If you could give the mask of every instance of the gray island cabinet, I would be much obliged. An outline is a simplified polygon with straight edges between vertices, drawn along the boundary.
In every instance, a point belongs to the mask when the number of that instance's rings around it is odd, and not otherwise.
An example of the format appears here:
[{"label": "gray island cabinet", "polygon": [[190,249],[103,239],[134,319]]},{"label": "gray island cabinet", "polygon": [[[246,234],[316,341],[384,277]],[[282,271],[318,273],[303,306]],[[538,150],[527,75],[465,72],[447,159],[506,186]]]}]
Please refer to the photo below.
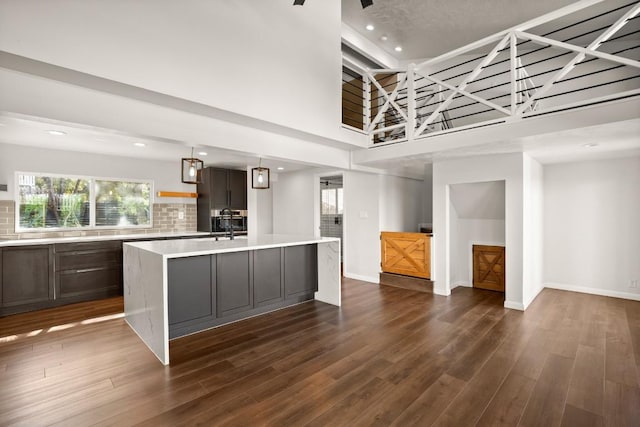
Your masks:
[{"label": "gray island cabinet", "polygon": [[244,239],[218,241],[207,239],[155,242],[128,243],[124,245],[124,284],[125,316],[128,323],[164,364],[169,364],[168,340],[313,299],[340,306],[339,239],[292,236],[268,235]]}]

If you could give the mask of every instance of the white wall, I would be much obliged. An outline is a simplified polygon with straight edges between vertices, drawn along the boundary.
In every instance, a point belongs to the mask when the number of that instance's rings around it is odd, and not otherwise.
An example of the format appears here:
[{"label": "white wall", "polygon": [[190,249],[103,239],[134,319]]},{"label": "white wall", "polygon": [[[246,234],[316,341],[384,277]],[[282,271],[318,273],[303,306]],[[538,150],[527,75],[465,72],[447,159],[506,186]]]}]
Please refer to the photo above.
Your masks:
[{"label": "white wall", "polygon": [[[195,192],[197,186],[180,183],[180,158],[173,162],[129,158],[59,150],[50,150],[39,148],[0,143],[0,183],[8,185],[8,192],[0,192],[0,200],[14,200],[15,186],[15,171],[82,175],[109,178],[126,178],[152,180],[154,184],[154,193],[160,191]],[[155,203],[195,203],[195,199],[171,198],[164,198],[160,199],[156,197]]]},{"label": "white wall", "polygon": [[251,186],[251,171],[252,167],[248,165],[247,170],[248,181],[247,179],[247,198],[248,220],[248,234],[251,236],[262,234],[273,234],[273,186],[277,178],[277,174],[271,172],[270,179],[270,188],[266,189],[253,189]]},{"label": "white wall", "polygon": [[[278,178],[273,187],[273,231],[277,234],[293,234],[320,235],[315,223],[319,226],[319,182],[321,176],[343,175],[344,206],[343,223],[344,245],[344,276],[377,283],[380,270],[380,231],[392,227],[400,230],[405,227],[414,230],[422,212],[422,181],[351,171],[322,171],[318,169],[307,170],[278,174]],[[381,205],[383,211],[384,225],[381,221]],[[394,207],[389,207],[387,203],[394,203]]]},{"label": "white wall", "polygon": [[404,178],[387,175],[379,175],[379,218],[381,231],[393,231],[414,232],[418,232],[418,223],[422,222],[423,214],[423,209],[424,181]]},{"label": "white wall", "polygon": [[523,153],[502,155],[484,156],[435,162],[433,167],[434,193],[433,205],[434,217],[434,258],[433,267],[434,292],[444,295],[450,295],[452,282],[450,268],[451,257],[450,246],[450,185],[455,184],[505,180],[505,245],[507,253],[506,262],[506,280],[505,307],[524,309],[523,290],[523,265],[525,261],[523,255]]},{"label": "white wall", "polygon": [[451,282],[452,288],[459,286],[472,286],[473,277],[472,258],[472,245],[476,244],[496,246],[505,246],[505,221],[492,219],[469,219],[457,218],[456,223],[451,225],[456,228],[455,238],[452,232],[452,240],[457,238],[455,250],[452,250],[452,258],[451,265],[452,271]]},{"label": "white wall", "polygon": [[476,244],[498,246],[505,246],[505,181],[491,181],[489,182],[454,184],[450,186],[450,251],[450,280],[452,288],[459,286],[472,286],[473,276],[473,265],[472,246]]},{"label": "white wall", "polygon": [[101,77],[313,133],[331,137],[340,135],[341,54],[340,50],[341,10],[339,0],[310,1],[302,7],[293,7],[291,1],[220,0],[175,2],[170,0],[112,1],[37,0],[33,1],[7,0],[0,3],[0,50]]},{"label": "white wall", "polygon": [[544,286],[613,296],[640,299],[640,289],[629,287],[629,280],[640,280],[640,156],[627,158],[551,165],[544,166]]},{"label": "white wall", "polygon": [[523,155],[523,174],[523,257],[525,261],[523,267],[523,299],[525,308],[530,304],[544,287],[543,281],[544,257],[543,237],[544,233],[544,208],[543,167],[539,162],[527,155]]},{"label": "white wall", "polygon": [[312,236],[316,234],[314,223],[314,209],[315,205],[314,188],[315,178],[313,170],[303,170],[300,171],[278,174],[278,179],[273,184],[273,232],[276,234],[292,234]]},{"label": "white wall", "polygon": [[421,222],[430,223],[432,224],[433,220],[433,163],[429,163],[425,165],[424,179],[423,186],[423,218]]},{"label": "white wall", "polygon": [[354,172],[345,172],[343,181],[344,189],[344,233],[345,237],[344,260],[344,275],[353,278],[378,283],[378,274],[380,270],[380,214],[379,210],[380,190],[380,181],[377,176],[373,174]]}]

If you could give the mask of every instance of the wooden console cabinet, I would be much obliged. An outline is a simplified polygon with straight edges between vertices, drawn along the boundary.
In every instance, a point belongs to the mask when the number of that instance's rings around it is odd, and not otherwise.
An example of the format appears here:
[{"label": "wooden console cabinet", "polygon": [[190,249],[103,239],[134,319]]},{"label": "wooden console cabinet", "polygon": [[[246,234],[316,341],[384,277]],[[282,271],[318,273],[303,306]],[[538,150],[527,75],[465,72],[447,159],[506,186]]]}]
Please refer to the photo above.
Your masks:
[{"label": "wooden console cabinet", "polygon": [[381,243],[381,270],[386,273],[392,273],[421,278],[429,279],[431,275],[430,263],[431,255],[431,235],[423,233],[387,232],[382,232],[380,237]]}]

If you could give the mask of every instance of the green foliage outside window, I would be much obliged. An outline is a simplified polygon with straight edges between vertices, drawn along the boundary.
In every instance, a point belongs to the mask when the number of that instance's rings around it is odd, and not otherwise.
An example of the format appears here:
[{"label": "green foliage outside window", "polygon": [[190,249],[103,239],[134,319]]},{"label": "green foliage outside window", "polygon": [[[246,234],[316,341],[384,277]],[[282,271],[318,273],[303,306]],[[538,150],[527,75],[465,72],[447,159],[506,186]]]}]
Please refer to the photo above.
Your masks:
[{"label": "green foliage outside window", "polygon": [[118,225],[122,226],[133,225],[145,225],[150,224],[150,187],[148,183],[112,181],[96,181],[96,225],[101,226],[108,226]]},{"label": "green foliage outside window", "polygon": [[[106,227],[151,226],[151,184],[147,182],[137,182],[49,176],[30,174],[18,174],[18,191],[19,229],[76,229],[89,226]],[[92,200],[94,200],[95,212],[91,210]],[[95,191],[91,191],[93,184]]]},{"label": "green foliage outside window", "polygon": [[20,185],[19,197],[20,205],[20,228],[75,228],[89,225],[90,221],[89,214],[89,181],[85,179],[77,179],[57,177],[35,176],[27,176],[27,179],[22,178],[23,185]]}]

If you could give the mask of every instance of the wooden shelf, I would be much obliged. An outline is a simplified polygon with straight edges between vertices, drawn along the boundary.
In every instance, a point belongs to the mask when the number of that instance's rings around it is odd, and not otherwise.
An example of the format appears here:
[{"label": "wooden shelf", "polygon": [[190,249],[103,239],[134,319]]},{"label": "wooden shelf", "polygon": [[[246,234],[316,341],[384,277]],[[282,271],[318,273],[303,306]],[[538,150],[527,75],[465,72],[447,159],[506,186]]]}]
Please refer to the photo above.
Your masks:
[{"label": "wooden shelf", "polygon": [[157,194],[158,197],[169,197],[190,198],[196,198],[198,197],[198,193],[186,192],[180,192],[162,191],[158,191]]}]

